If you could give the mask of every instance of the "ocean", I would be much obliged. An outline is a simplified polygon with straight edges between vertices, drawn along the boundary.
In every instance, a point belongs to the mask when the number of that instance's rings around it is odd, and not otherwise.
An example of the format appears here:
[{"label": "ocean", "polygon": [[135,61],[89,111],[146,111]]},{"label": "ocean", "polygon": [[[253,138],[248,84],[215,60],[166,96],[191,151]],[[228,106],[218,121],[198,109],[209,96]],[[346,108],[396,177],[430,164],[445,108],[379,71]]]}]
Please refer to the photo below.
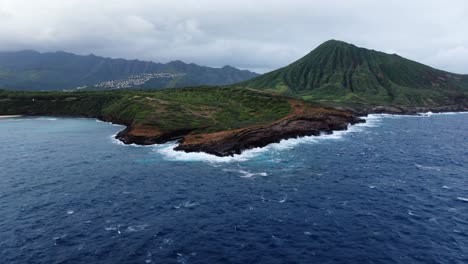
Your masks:
[{"label": "ocean", "polygon": [[122,127],[89,119],[45,117],[0,119],[0,263],[314,263],[468,263],[468,113],[449,113],[411,116],[371,115],[367,122],[330,135],[287,140],[261,149],[250,150],[238,156],[222,158],[200,153],[173,152],[174,143],[155,146],[126,146],[112,138]]}]

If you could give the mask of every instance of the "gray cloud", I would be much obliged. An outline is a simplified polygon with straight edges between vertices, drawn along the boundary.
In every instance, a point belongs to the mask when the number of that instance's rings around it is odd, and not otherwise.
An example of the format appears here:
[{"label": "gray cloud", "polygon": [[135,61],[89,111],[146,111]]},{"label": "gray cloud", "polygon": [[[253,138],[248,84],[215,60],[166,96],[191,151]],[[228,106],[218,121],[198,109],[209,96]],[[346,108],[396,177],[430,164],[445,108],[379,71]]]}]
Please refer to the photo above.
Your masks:
[{"label": "gray cloud", "polygon": [[361,46],[398,54],[446,70],[468,74],[468,2],[464,0],[438,1],[425,0],[405,1],[401,0],[389,1],[360,0],[348,1],[330,0],[326,1],[296,0],[283,1],[275,0],[239,0],[235,1],[191,0],[166,1],[152,0],[67,0],[0,0],[0,50],[34,49],[42,51],[64,50],[81,54],[94,54],[112,57],[134,58],[164,62],[177,59],[212,66],[231,65],[263,72],[283,66],[297,59],[328,39],[339,39]]}]

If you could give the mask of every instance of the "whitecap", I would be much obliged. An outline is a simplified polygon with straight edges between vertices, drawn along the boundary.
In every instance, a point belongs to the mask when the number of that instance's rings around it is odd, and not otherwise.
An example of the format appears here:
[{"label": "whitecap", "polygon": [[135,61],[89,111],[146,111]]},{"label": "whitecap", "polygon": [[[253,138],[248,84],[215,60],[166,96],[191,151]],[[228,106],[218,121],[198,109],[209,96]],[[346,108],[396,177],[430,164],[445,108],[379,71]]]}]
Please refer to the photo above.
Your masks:
[{"label": "whitecap", "polygon": [[57,119],[58,118],[48,117],[39,117],[41,118],[37,118],[36,120],[40,120],[51,121],[56,121]]},{"label": "whitecap", "polygon": [[280,203],[285,203],[287,200],[287,195],[283,197],[284,198],[278,201]]},{"label": "whitecap", "polygon": [[239,173],[241,178],[251,178],[257,176],[265,177],[268,176],[268,173],[264,172],[252,172],[240,169],[239,170],[227,169],[223,169],[223,171],[228,172],[234,172]]},{"label": "whitecap", "polygon": [[69,215],[74,214],[74,211],[72,210],[67,210],[67,214]]},{"label": "whitecap", "polygon": [[176,209],[179,209],[183,207],[186,208],[190,208],[195,207],[201,205],[199,204],[201,203],[197,202],[186,201],[186,202],[179,204],[175,206],[172,206]]},{"label": "whitecap", "polygon": [[440,167],[434,166],[425,166],[418,164],[414,164],[418,169],[423,170],[431,170],[440,171],[441,169]]},{"label": "whitecap", "polygon": [[461,201],[468,202],[468,198],[462,197],[457,197],[457,199]]},{"label": "whitecap", "polygon": [[68,236],[69,235],[65,234],[64,235],[53,237],[54,243],[54,245],[58,245],[56,244],[61,240],[62,240]]},{"label": "whitecap", "polygon": [[141,231],[147,229],[145,228],[149,226],[146,224],[142,224],[144,225],[129,226],[127,227],[127,231],[130,232],[136,232]]},{"label": "whitecap", "polygon": [[187,208],[195,207],[201,204],[198,202],[192,202],[188,201],[184,203],[184,207]]},{"label": "whitecap", "polygon": [[253,173],[255,172],[244,171],[240,170],[239,173],[243,174],[239,177],[244,178],[251,178],[257,176],[265,177],[269,175],[265,172]]},{"label": "whitecap", "polygon": [[54,237],[53,236],[53,240],[59,240],[64,238],[67,237],[67,234],[65,234],[60,236]]}]

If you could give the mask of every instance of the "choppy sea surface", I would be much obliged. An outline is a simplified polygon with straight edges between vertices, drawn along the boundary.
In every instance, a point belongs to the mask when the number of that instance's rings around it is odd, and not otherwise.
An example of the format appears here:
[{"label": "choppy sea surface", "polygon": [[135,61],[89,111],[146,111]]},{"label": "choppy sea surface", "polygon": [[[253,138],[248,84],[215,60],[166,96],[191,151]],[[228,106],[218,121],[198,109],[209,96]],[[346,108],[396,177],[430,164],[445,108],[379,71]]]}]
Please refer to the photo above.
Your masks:
[{"label": "choppy sea surface", "polygon": [[239,156],[220,158],[204,154],[189,154],[172,151],[174,144],[146,147],[124,146],[111,137],[123,127],[86,119],[74,119],[45,117],[0,119],[0,263],[405,263],[468,263],[468,113],[415,116],[370,116],[366,124],[354,126],[347,132],[338,132],[332,135],[289,140],[260,149],[250,150]]}]

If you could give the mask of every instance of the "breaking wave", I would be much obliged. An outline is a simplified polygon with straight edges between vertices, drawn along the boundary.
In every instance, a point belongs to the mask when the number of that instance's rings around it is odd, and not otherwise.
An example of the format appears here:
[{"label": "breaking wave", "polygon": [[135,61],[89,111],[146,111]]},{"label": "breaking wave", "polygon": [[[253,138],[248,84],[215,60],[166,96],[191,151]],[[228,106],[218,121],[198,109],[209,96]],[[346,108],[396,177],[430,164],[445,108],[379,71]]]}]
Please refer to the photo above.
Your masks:
[{"label": "breaking wave", "polygon": [[177,145],[175,142],[154,146],[156,152],[160,154],[166,159],[176,161],[200,161],[212,163],[240,162],[250,160],[270,151],[279,151],[291,149],[300,144],[309,144],[318,143],[325,140],[342,140],[347,134],[352,133],[360,132],[368,128],[380,126],[379,125],[382,119],[388,115],[370,115],[365,117],[366,123],[362,123],[354,125],[350,125],[347,130],[335,131],[329,135],[324,133],[319,136],[309,136],[282,140],[278,143],[273,143],[261,148],[255,148],[243,151],[241,154],[225,157],[221,157],[201,152],[195,152],[189,153],[181,151],[175,151],[174,149]]},{"label": "breaking wave", "polygon": [[189,153],[182,151],[177,151],[173,149],[177,146],[176,142],[150,146],[142,146],[133,144],[127,145],[123,143],[112,135],[112,141],[117,144],[121,145],[137,147],[153,147],[155,152],[161,155],[164,159],[175,161],[199,161],[211,163],[219,163],[242,162],[250,160],[272,151],[280,151],[292,149],[298,145],[303,144],[314,144],[329,140],[340,140],[345,139],[348,134],[363,132],[370,128],[378,127],[384,119],[417,118],[423,117],[420,114],[425,114],[426,117],[437,115],[467,114],[468,112],[457,112],[435,113],[428,112],[415,115],[403,115],[381,114],[371,114],[366,117],[361,117],[366,120],[366,122],[353,125],[349,125],[347,130],[335,131],[330,134],[323,133],[318,136],[307,136],[282,140],[278,143],[273,143],[261,148],[255,148],[243,151],[242,153],[231,156],[221,157],[201,152],[193,152]]}]

